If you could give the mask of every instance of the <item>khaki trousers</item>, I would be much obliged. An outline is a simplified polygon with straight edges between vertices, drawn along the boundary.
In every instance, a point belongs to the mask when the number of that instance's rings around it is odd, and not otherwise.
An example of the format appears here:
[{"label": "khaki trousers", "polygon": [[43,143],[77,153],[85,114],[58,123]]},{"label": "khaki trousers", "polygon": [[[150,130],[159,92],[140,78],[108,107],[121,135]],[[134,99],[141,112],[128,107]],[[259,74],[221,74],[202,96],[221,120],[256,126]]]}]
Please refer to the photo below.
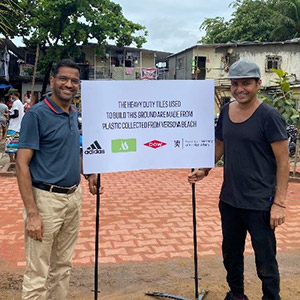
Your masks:
[{"label": "khaki trousers", "polygon": [[[23,280],[22,293],[22,300],[63,300],[67,298],[69,285],[70,273],[72,265],[72,258],[77,238],[80,221],[82,191],[80,185],[75,192],[69,195],[60,193],[53,193],[35,188],[33,188],[34,197],[44,226],[44,234],[42,242],[33,240],[27,236],[25,230],[25,245],[26,267]],[[24,212],[24,221],[27,215]]]}]

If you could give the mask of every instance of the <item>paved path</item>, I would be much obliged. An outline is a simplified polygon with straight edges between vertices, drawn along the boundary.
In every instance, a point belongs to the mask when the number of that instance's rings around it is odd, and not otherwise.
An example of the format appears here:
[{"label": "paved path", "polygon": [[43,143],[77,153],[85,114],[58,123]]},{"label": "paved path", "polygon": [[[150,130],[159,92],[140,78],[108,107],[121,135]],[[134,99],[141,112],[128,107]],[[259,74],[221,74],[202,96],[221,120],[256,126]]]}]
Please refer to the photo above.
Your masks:
[{"label": "paved path", "polygon": [[[149,170],[143,171],[102,174],[101,179],[106,192],[101,197],[99,263],[115,263],[173,259],[177,257],[193,257],[191,188],[187,182],[188,170]],[[24,258],[22,205],[15,177],[0,177],[0,261],[15,267],[21,267],[25,265]],[[209,176],[196,186],[199,256],[215,256],[221,254],[221,241],[220,218],[218,210],[218,197],[222,176],[222,168],[213,169]],[[83,202],[80,234],[74,257],[74,265],[81,266],[94,264],[95,217],[95,196],[90,195],[85,181],[83,178]],[[288,206],[286,223],[276,230],[278,241],[278,251],[283,252],[300,249],[300,184],[290,183],[287,202]],[[251,254],[251,246],[248,238],[246,252]]]}]

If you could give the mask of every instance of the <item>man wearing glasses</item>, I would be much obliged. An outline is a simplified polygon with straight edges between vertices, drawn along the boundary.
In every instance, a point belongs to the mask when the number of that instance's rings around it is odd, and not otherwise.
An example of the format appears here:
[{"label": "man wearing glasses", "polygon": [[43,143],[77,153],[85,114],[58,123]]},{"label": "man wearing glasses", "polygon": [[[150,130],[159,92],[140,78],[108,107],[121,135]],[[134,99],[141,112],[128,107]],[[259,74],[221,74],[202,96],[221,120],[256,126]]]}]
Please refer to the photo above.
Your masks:
[{"label": "man wearing glasses", "polygon": [[[31,108],[24,117],[22,122],[16,163],[17,169],[17,177],[21,195],[25,208],[24,212],[25,228],[25,245],[26,267],[23,282],[22,299],[58,299],[62,300],[67,298],[72,258],[78,234],[80,219],[82,194],[80,184],[81,161],[80,156],[79,136],[77,118],[77,110],[75,106],[70,104],[77,93],[80,83],[79,67],[73,62],[69,60],[62,60],[56,67],[53,74],[50,78],[50,85],[53,93]],[[96,176],[91,174],[88,178],[90,191],[92,195],[96,193]]]}]

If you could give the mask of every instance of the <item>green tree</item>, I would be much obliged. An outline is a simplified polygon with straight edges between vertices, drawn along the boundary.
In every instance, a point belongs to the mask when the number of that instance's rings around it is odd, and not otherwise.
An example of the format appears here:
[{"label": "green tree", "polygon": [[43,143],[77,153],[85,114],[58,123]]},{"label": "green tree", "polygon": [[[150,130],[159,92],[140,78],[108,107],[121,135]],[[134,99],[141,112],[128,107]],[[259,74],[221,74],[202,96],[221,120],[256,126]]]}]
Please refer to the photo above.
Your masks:
[{"label": "green tree", "polygon": [[200,30],[205,30],[206,32],[204,37],[198,42],[205,43],[224,43],[232,41],[240,42],[245,41],[256,41],[265,42],[270,40],[270,35],[276,26],[276,20],[274,17],[274,5],[279,0],[236,0],[229,5],[235,9],[230,20],[226,21],[222,18],[214,18],[206,19],[200,26]]},{"label": "green tree", "polygon": [[20,17],[22,13],[22,9],[21,8],[18,4],[18,0],[2,0],[0,3],[0,34],[7,37],[12,37],[15,35],[16,31],[15,32],[17,22],[18,22]]},{"label": "green tree", "polygon": [[39,62],[39,69],[45,74],[43,83],[42,94],[45,93],[51,70],[53,64],[62,58],[77,57],[80,53],[77,45],[82,45],[86,44],[92,39],[97,39],[99,54],[104,48],[108,39],[113,40],[120,46],[125,46],[134,43],[137,47],[141,47],[146,41],[147,32],[144,26],[128,20],[123,15],[121,6],[109,0],[20,0],[22,7],[26,7],[26,11],[19,25],[19,35],[23,37],[24,42],[27,46],[36,47],[39,45],[42,55]]},{"label": "green tree", "polygon": [[200,26],[199,29],[202,30],[206,30],[206,35],[198,42],[200,42],[204,44],[227,43],[226,42],[231,39],[227,36],[228,34],[228,30],[230,23],[225,21],[223,17],[218,17],[214,18],[206,18]]},{"label": "green tree", "polygon": [[271,39],[276,41],[291,39],[300,37],[300,0],[278,0],[275,8],[275,12],[273,16],[276,25],[275,29],[271,33]]}]

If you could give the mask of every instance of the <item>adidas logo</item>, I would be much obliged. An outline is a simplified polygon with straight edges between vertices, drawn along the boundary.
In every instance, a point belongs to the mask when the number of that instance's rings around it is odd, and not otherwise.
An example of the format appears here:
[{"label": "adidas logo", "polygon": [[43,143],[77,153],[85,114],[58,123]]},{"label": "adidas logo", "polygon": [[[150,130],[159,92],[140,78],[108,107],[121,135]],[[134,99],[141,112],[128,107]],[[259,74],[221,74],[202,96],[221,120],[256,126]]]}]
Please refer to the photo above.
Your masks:
[{"label": "adidas logo", "polygon": [[86,154],[104,154],[105,152],[105,151],[100,145],[96,139],[84,152]]}]

